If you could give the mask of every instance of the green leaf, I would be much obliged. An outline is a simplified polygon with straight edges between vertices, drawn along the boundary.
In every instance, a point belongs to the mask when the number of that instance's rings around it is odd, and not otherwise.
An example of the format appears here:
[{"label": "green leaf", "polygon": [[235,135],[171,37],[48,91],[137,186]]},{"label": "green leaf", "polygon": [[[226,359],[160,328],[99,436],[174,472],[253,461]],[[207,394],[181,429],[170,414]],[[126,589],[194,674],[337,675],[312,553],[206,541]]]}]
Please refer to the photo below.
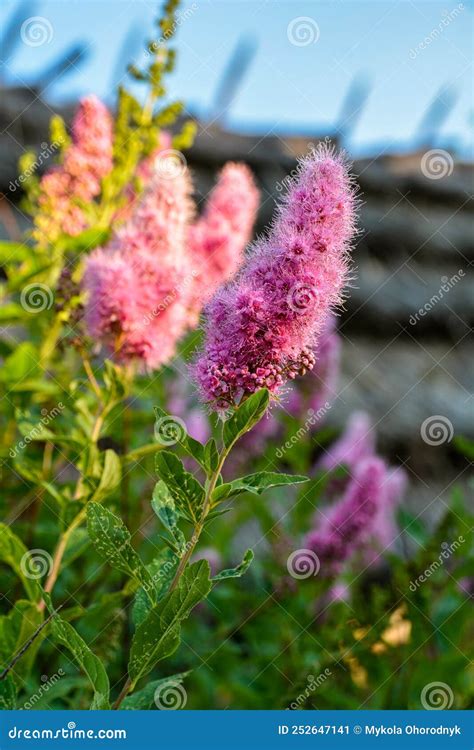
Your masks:
[{"label": "green leaf", "polygon": [[112,567],[125,573],[133,578],[151,594],[153,587],[152,579],[138,555],[131,545],[131,534],[121,520],[106,508],[96,503],[90,503],[87,508],[88,531],[95,548],[101,556],[107,560]]},{"label": "green leaf", "polygon": [[23,243],[4,241],[6,240],[0,240],[0,262],[2,265],[10,262],[21,262],[31,257],[34,252],[33,248]]},{"label": "green leaf", "polygon": [[3,325],[16,323],[22,320],[26,315],[25,310],[18,304],[14,302],[10,302],[3,304],[0,308],[0,323]]},{"label": "green leaf", "polygon": [[171,535],[176,544],[177,549],[179,552],[183,549],[185,542],[184,536],[177,525],[178,519],[178,515],[176,511],[175,504],[166,484],[160,480],[155,486],[153,493],[151,504],[154,511],[159,519],[166,529]]},{"label": "green leaf", "polygon": [[210,440],[206,443],[204,451],[207,471],[208,473],[212,473],[216,471],[218,467],[219,463],[219,454],[216,442],[214,438],[210,438]]},{"label": "green leaf", "polygon": [[[196,460],[202,468],[206,469],[205,450],[202,444],[193,438],[184,430],[176,430],[176,444],[180,445],[186,453]],[[168,413],[159,407],[155,406],[154,409],[156,418],[155,423],[161,420],[172,419]]]},{"label": "green leaf", "polygon": [[107,242],[111,231],[108,228],[92,227],[74,237],[68,236],[63,239],[64,248],[67,252],[80,253],[84,253],[93,249],[98,246],[103,245]]},{"label": "green leaf", "polygon": [[[0,617],[0,672],[19,653],[37,631],[43,621],[43,615],[38,609],[37,604],[26,600],[18,600],[7,616]],[[21,687],[29,675],[44,634],[42,631],[36,637],[26,651],[16,663],[12,674],[13,680]]]},{"label": "green leaf", "polygon": [[[176,571],[180,558],[170,549],[163,549],[157,556],[146,568],[152,578],[155,596],[156,601],[160,601],[167,591]],[[144,589],[140,588],[136,594],[132,612],[132,620],[136,627],[141,624],[147,615],[151,608],[150,599]]]},{"label": "green leaf", "polygon": [[235,442],[253,427],[262,417],[267,409],[269,402],[269,392],[265,388],[254,393],[241,404],[230,418],[224,423],[223,434],[224,447],[229,450]]},{"label": "green leaf", "polygon": [[170,592],[156,605],[152,608],[146,618],[137,629],[132,642],[129,666],[129,675],[134,685],[140,678],[149,673],[156,663],[174,653],[179,646],[180,638],[181,622],[188,617],[191,611],[209,592],[211,587],[209,563],[205,560],[200,560],[185,569],[176,588]]},{"label": "green leaf", "polygon": [[105,451],[104,463],[99,483],[90,500],[92,502],[99,503],[104,499],[120,484],[121,478],[121,464],[119,456],[113,450],[109,449]]},{"label": "green leaf", "polygon": [[211,579],[214,581],[218,581],[230,578],[237,578],[242,576],[247,570],[252,562],[254,558],[254,554],[251,549],[247,549],[243,558],[242,562],[237,566],[233,568],[223,570]]},{"label": "green leaf", "polygon": [[191,473],[186,471],[180,459],[172,453],[168,451],[162,451],[155,456],[155,464],[157,472],[159,476],[167,486],[179,511],[195,520],[196,518],[196,512],[202,505],[204,501],[204,489],[198,481]]},{"label": "green leaf", "polygon": [[277,472],[268,472],[262,471],[218,486],[214,491],[212,497],[212,501],[216,503],[228,498],[245,492],[249,492],[259,495],[267,489],[280,486],[297,484],[308,481],[308,477],[297,475],[282,474]]},{"label": "green leaf", "polygon": [[39,353],[34,345],[28,342],[24,342],[19,344],[11,355],[6,358],[3,365],[0,369],[0,381],[8,383],[12,382],[16,387],[21,381],[25,381],[28,376],[29,379],[39,374],[40,370],[39,362],[40,358]]},{"label": "green leaf", "polygon": [[106,710],[110,708],[109,701],[110,686],[108,677],[104,667],[99,658],[95,656],[83,639],[71,625],[56,615],[53,619],[51,625],[51,631],[54,638],[68,649],[81,669],[85,672],[94,690],[94,698],[90,708],[93,710]]},{"label": "green leaf", "polygon": [[126,697],[119,708],[126,710],[147,710],[154,704],[155,694],[160,691],[160,688],[175,687],[181,685],[186,676],[191,673],[188,671],[150,682],[140,690]]},{"label": "green leaf", "polygon": [[16,691],[15,684],[11,675],[7,675],[4,679],[0,681],[0,710],[11,710],[15,708],[16,704]]},{"label": "green leaf", "polygon": [[107,391],[108,401],[116,401],[124,398],[127,388],[126,381],[122,370],[109,360],[105,360],[104,365],[104,372],[103,376]]},{"label": "green leaf", "polygon": [[[9,565],[22,581],[26,593],[29,599],[36,602],[40,600],[42,596],[42,589],[35,572],[32,578],[31,565],[36,559],[34,555],[35,551],[29,552],[21,540],[11,531],[10,527],[0,522],[0,560]],[[47,562],[47,553],[42,550],[38,551],[43,553],[42,557]]]}]

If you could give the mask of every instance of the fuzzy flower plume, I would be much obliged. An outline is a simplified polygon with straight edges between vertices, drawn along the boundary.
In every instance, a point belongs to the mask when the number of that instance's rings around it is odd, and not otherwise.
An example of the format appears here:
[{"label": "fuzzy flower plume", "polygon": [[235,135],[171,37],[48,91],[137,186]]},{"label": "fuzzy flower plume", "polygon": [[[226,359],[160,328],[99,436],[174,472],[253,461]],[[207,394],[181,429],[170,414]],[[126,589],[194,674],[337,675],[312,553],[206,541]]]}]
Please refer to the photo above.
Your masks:
[{"label": "fuzzy flower plume", "polygon": [[[173,170],[166,169],[162,162],[170,157],[166,150],[158,150],[139,167],[139,176],[147,186],[139,199],[132,198],[120,218],[128,217],[115,232],[108,246],[94,251],[87,261],[82,285],[89,294],[84,315],[90,335],[104,344],[110,353],[119,361],[137,359],[148,371],[160,367],[174,355],[177,342],[188,329],[195,326],[204,294],[203,284],[212,289],[224,272],[219,270],[218,249],[225,255],[228,273],[232,273],[251,230],[258,197],[247,169],[241,165],[227,164],[203,217],[193,224],[195,207],[191,198],[192,184],[186,165],[173,163]],[[189,243],[195,229],[199,234],[201,245]],[[207,255],[200,256],[198,252],[206,250]]]},{"label": "fuzzy flower plume", "polygon": [[328,451],[318,466],[330,471],[342,466],[349,470],[349,476],[333,483],[333,493],[342,494],[336,502],[317,514],[314,530],[306,537],[307,546],[318,555],[322,568],[324,561],[326,575],[337,575],[356,553],[359,561],[366,565],[371,565],[379,560],[384,551],[392,545],[397,536],[395,513],[407,488],[407,476],[404,468],[388,466],[376,453],[375,432],[370,416],[363,412],[356,412],[351,416],[346,430]]},{"label": "fuzzy flower plume", "polygon": [[146,369],[156,369],[174,355],[176,343],[189,325],[187,269],[185,251],[186,228],[192,216],[191,185],[188,174],[185,170],[171,179],[155,174],[128,221],[116,232],[108,247],[94,251],[88,259],[82,284],[88,293],[85,317],[90,335],[100,340],[119,361],[139,360]]},{"label": "fuzzy flower plume", "polygon": [[193,266],[198,270],[191,306],[197,316],[202,308],[203,302],[213,294],[217,287],[231,279],[243,262],[245,247],[250,240],[259,202],[259,192],[256,188],[252,174],[245,165],[230,162],[226,164],[218,178],[218,182],[211,192],[202,216],[190,227],[188,235],[188,244]]},{"label": "fuzzy flower plume", "polygon": [[88,203],[99,195],[101,188],[101,181],[112,169],[112,118],[107,109],[95,96],[91,95],[81,100],[72,124],[72,141],[66,150],[61,164],[51,169],[41,180],[38,212],[35,218],[34,234],[39,244],[44,245],[55,240],[62,234],[73,236],[80,234],[87,226],[86,208]]},{"label": "fuzzy flower plume", "polygon": [[322,574],[327,576],[339,574],[344,564],[370,535],[373,520],[377,515],[384,498],[384,484],[386,480],[386,471],[384,463],[381,459],[375,457],[363,461],[358,468],[339,502],[326,512],[318,529],[309,534],[305,543],[307,547],[315,552],[320,561]]},{"label": "fuzzy flower plume", "polygon": [[257,243],[252,254],[235,280],[217,292],[207,308],[206,336],[204,349],[194,366],[194,375],[204,399],[218,409],[224,409],[238,402],[240,398],[262,387],[277,392],[284,382],[313,368],[315,360],[314,349],[333,308],[341,302],[343,290],[349,275],[349,244],[354,232],[356,200],[351,179],[343,159],[326,147],[320,147],[300,163],[297,177],[291,181],[288,193],[278,212],[274,225],[265,238]]}]

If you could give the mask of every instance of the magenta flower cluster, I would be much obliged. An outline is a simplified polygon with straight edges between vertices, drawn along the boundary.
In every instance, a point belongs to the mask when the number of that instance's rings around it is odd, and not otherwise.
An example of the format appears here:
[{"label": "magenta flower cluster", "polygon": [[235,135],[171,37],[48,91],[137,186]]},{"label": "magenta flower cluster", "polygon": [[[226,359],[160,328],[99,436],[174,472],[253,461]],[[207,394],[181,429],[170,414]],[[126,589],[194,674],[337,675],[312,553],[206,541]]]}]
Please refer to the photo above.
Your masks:
[{"label": "magenta flower cluster", "polygon": [[349,249],[354,230],[356,201],[354,188],[344,159],[322,145],[300,163],[297,176],[290,181],[287,195],[268,234],[256,244],[250,256],[234,281],[216,293],[206,310],[205,345],[193,368],[194,375],[204,399],[217,409],[224,409],[237,403],[244,396],[263,386],[276,393],[287,380],[314,368],[317,341],[334,307],[341,302],[343,290],[349,275]]},{"label": "magenta flower cluster", "polygon": [[305,546],[315,552],[321,564],[321,574],[328,577],[339,574],[349,560],[358,554],[364,564],[369,565],[378,560],[383,552],[392,545],[397,536],[394,511],[402,499],[406,486],[407,478],[404,469],[388,467],[384,460],[376,455],[374,429],[369,417],[364,413],[355,413],[349,421],[347,429],[340,439],[331,447],[318,466],[331,470],[344,466],[349,472],[349,477],[343,482],[342,495],[336,503],[318,512],[314,530],[310,532],[305,541]]},{"label": "magenta flower cluster", "polygon": [[154,155],[140,172],[147,181],[145,190],[128,212],[128,219],[115,233],[108,246],[94,251],[87,261],[83,281],[87,296],[85,319],[90,335],[103,344],[118,361],[136,360],[147,369],[157,369],[174,355],[177,342],[188,329],[196,325],[203,301],[219,284],[228,280],[241,262],[246,244],[250,237],[258,205],[258,194],[251,173],[245,166],[231,163],[225,166],[210,196],[203,216],[194,222],[195,207],[192,198],[192,184],[186,164],[179,164],[169,173],[162,165],[168,157],[167,149]]}]

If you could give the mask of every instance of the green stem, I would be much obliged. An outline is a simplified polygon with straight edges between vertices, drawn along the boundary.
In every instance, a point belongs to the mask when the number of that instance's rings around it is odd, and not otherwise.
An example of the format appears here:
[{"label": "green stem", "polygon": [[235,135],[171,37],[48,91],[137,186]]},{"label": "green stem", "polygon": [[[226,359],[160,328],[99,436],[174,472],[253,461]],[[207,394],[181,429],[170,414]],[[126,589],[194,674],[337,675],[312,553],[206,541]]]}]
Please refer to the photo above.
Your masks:
[{"label": "green stem", "polygon": [[230,449],[224,449],[220,457],[218,465],[214,472],[210,476],[200,517],[194,527],[193,532],[185,553],[181,559],[170,587],[169,591],[173,591],[176,587],[193,552],[198,542],[204,527],[206,519],[211,509],[212,494],[216,486],[217,481],[229,452]]}]

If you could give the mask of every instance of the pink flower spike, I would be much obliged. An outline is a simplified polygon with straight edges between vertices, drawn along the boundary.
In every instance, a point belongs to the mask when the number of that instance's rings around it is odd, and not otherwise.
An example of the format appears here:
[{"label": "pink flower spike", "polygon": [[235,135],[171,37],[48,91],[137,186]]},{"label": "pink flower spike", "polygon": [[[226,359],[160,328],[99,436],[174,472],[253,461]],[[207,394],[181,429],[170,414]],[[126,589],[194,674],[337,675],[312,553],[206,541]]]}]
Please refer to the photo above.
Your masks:
[{"label": "pink flower spike", "polygon": [[374,457],[363,461],[354,475],[340,501],[326,511],[319,528],[309,534],[304,545],[315,552],[321,564],[321,571],[324,576],[331,576],[340,573],[345,561],[351,557],[369,537],[378,513],[384,502],[384,485],[386,478],[386,470],[383,460]]},{"label": "pink flower spike", "polygon": [[353,185],[344,160],[323,145],[301,162],[296,178],[290,182],[288,194],[279,209],[275,223],[266,237],[258,242],[235,280],[217,292],[207,307],[204,350],[195,362],[193,373],[203,398],[216,409],[224,409],[239,402],[241,397],[264,387],[274,392],[279,391],[284,382],[313,368],[315,361],[314,348],[333,308],[342,301],[343,288],[349,277],[349,244],[354,232],[356,202]]},{"label": "pink flower spike", "polygon": [[217,287],[232,278],[243,261],[245,246],[250,240],[259,202],[259,192],[256,188],[251,171],[243,164],[227,163],[220,174],[216,185],[211,192],[202,216],[189,229],[188,238],[189,252],[198,271],[192,303],[193,308],[198,315],[205,301],[210,297]]}]

